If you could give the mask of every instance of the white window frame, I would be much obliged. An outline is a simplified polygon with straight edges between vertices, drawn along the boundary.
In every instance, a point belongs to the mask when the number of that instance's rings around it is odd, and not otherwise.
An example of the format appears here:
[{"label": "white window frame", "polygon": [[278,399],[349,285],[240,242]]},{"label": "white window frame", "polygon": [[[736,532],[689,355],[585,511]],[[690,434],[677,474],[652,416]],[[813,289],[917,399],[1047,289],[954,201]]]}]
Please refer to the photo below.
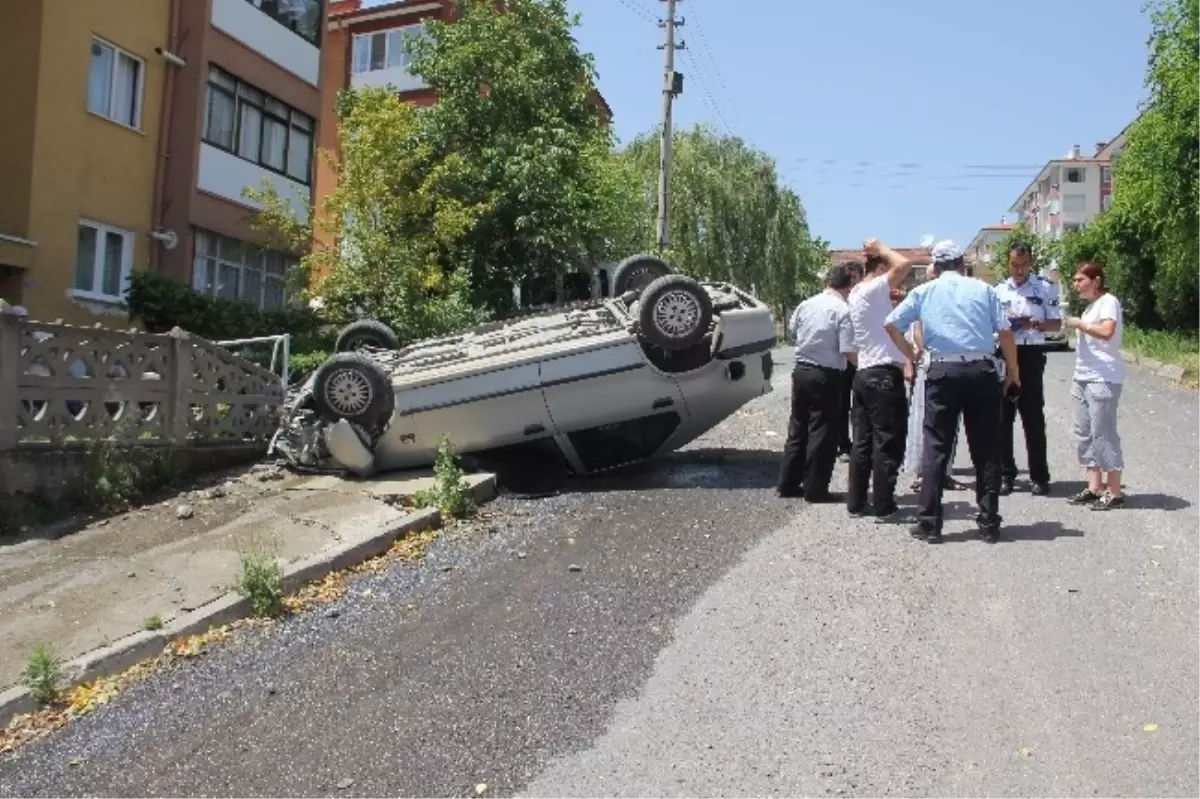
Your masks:
[{"label": "white window frame", "polygon": [[[1086,168],[1082,167],[1070,167],[1064,169],[1064,179],[1062,183],[1079,185],[1087,182]],[[1078,175],[1079,180],[1070,180],[1073,173]]]},{"label": "white window frame", "polygon": [[[1061,210],[1065,213],[1084,213],[1087,209],[1087,198],[1086,194],[1064,193],[1062,196]],[[1068,207],[1068,200],[1074,201],[1078,201],[1078,207]]]},{"label": "white window frame", "polygon": [[[124,301],[128,291],[132,270],[135,246],[135,232],[86,218],[80,218],[77,227],[77,237],[79,228],[88,227],[96,231],[96,250],[93,256],[92,289],[82,289],[75,286],[76,274],[72,275],[72,287],[70,293],[72,297],[107,303],[119,303]],[[103,261],[104,251],[103,242],[109,233],[119,234],[123,240],[118,294],[108,294],[103,291]],[[78,262],[78,252],[76,252],[76,270]]]},{"label": "white window frame", "polygon": [[[387,66],[391,59],[391,34],[400,32],[399,38],[401,42],[409,36],[414,35],[424,35],[426,27],[423,21],[407,25],[359,34],[353,36],[351,51],[351,74],[363,74],[391,69],[402,69],[408,74],[411,64],[411,60],[401,44],[401,52],[399,57],[403,59],[403,63]],[[369,48],[366,68],[359,70],[356,56],[359,40],[368,41],[376,36],[383,36],[385,44],[384,53],[384,65],[381,69],[375,70],[370,67],[370,53]]]},{"label": "white window frame", "polygon": [[[228,300],[243,303],[258,310],[275,310],[276,308],[266,309],[264,303],[267,284],[273,281],[280,282],[283,292],[282,304],[278,308],[285,308],[292,304],[293,298],[289,296],[287,281],[289,272],[298,266],[299,259],[286,253],[270,251],[247,242],[198,227],[193,229],[193,267],[191,283],[193,290],[206,296],[220,297],[218,281],[222,265],[235,268],[238,276],[237,297],[222,297]],[[281,259],[284,265],[283,274],[279,277],[267,271],[263,263],[256,265],[249,262],[246,256],[253,250],[259,250],[264,257],[273,256]],[[259,295],[253,302],[242,296],[243,276],[246,271],[258,272],[259,276]],[[224,259],[220,255],[222,241],[226,243],[235,242],[239,247],[240,261]],[[200,265],[202,261],[212,263],[215,271],[209,278],[211,289],[201,282]],[[200,242],[204,237],[211,239],[215,246],[216,255],[203,253]]]},{"label": "white window frame", "polygon": [[[91,36],[89,42],[89,55],[87,77],[90,84],[92,62],[90,52],[92,47],[97,46],[106,48],[114,52],[108,77],[108,109],[102,112],[91,108],[85,96],[85,107],[88,113],[102,118],[131,130],[141,131],[146,77],[146,63],[144,59],[98,36]],[[117,68],[118,60],[122,55],[137,64],[136,86],[134,92],[134,119],[132,125],[116,117],[112,105],[116,94]]]}]

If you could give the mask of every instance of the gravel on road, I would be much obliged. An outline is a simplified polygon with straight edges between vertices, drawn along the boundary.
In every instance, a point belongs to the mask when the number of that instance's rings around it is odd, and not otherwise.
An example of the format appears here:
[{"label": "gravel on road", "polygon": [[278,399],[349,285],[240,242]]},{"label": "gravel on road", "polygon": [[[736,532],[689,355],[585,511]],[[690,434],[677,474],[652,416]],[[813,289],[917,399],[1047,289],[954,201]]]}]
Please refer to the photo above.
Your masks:
[{"label": "gravel on road", "polygon": [[787,357],[781,355],[775,393],[756,401],[693,446],[664,461],[539,500],[500,499],[485,518],[441,539],[421,566],[401,565],[358,579],[340,602],[265,630],[238,631],[232,643],[179,671],[153,677],[51,738],[0,760],[0,795],[691,795],[1194,795],[1198,792],[1196,395],[1135,375],[1122,398],[1131,507],[1104,515],[1070,507],[1061,499],[1079,484],[1068,429],[1067,381],[1072,355],[1051,356],[1047,406],[1056,496],[1003,498],[1004,539],[993,547],[974,539],[967,493],[948,496],[947,543],[936,548],[911,540],[903,527],[849,519],[840,506],[807,506],[773,497],[787,404]]}]

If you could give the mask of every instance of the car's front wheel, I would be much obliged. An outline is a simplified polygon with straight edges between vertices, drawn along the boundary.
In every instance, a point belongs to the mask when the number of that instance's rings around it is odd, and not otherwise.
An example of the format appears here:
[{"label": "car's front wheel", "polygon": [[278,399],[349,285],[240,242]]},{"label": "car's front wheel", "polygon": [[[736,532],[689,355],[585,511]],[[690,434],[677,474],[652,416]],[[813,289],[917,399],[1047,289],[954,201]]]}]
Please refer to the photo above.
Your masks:
[{"label": "car's front wheel", "polygon": [[389,377],[379,365],[360,352],[337,353],[319,367],[314,376],[312,390],[313,401],[320,416],[329,423],[344,419],[367,430],[375,431],[383,427],[394,412],[395,394]]},{"label": "car's front wheel", "polygon": [[643,291],[639,300],[639,332],[649,343],[670,351],[684,350],[694,346],[700,342],[708,332],[713,319],[713,311],[711,299],[703,287],[694,279],[681,275],[668,275],[652,281]]},{"label": "car's front wheel", "polygon": [[338,335],[335,345],[336,352],[352,352],[367,347],[377,349],[396,350],[401,347],[396,333],[386,324],[373,320],[360,320],[348,324]]}]

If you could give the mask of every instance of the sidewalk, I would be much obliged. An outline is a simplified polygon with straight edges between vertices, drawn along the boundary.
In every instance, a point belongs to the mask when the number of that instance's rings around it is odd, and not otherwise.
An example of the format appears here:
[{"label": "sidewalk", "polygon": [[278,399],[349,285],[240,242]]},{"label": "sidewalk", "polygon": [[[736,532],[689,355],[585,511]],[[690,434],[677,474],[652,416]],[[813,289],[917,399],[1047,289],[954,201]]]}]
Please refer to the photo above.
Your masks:
[{"label": "sidewalk", "polygon": [[[0,545],[0,693],[19,682],[32,648],[47,645],[65,660],[81,656],[145,629],[150,618],[164,625],[227,594],[237,577],[241,550],[267,550],[288,564],[398,527],[410,514],[398,501],[431,484],[428,473],[398,473],[367,481],[348,481],[333,477],[293,476],[272,467],[254,467],[209,488],[193,490],[163,502],[92,524],[78,532],[53,541],[27,534],[23,541]],[[492,479],[486,475],[466,476],[476,490]]]}]

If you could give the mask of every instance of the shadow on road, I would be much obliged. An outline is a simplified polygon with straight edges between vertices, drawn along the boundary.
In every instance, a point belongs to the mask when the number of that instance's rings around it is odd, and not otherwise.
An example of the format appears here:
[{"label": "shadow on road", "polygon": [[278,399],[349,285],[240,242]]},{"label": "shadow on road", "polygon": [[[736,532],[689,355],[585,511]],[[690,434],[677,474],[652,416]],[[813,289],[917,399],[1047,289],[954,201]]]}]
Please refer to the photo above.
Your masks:
[{"label": "shadow on road", "polygon": [[776,486],[782,456],[780,451],[753,449],[714,448],[698,448],[676,452],[655,460],[634,464],[608,472],[582,477],[568,476],[557,463],[523,458],[520,462],[487,464],[495,473],[503,491],[518,498],[537,498],[556,494],[706,488],[731,489],[768,489]]}]

